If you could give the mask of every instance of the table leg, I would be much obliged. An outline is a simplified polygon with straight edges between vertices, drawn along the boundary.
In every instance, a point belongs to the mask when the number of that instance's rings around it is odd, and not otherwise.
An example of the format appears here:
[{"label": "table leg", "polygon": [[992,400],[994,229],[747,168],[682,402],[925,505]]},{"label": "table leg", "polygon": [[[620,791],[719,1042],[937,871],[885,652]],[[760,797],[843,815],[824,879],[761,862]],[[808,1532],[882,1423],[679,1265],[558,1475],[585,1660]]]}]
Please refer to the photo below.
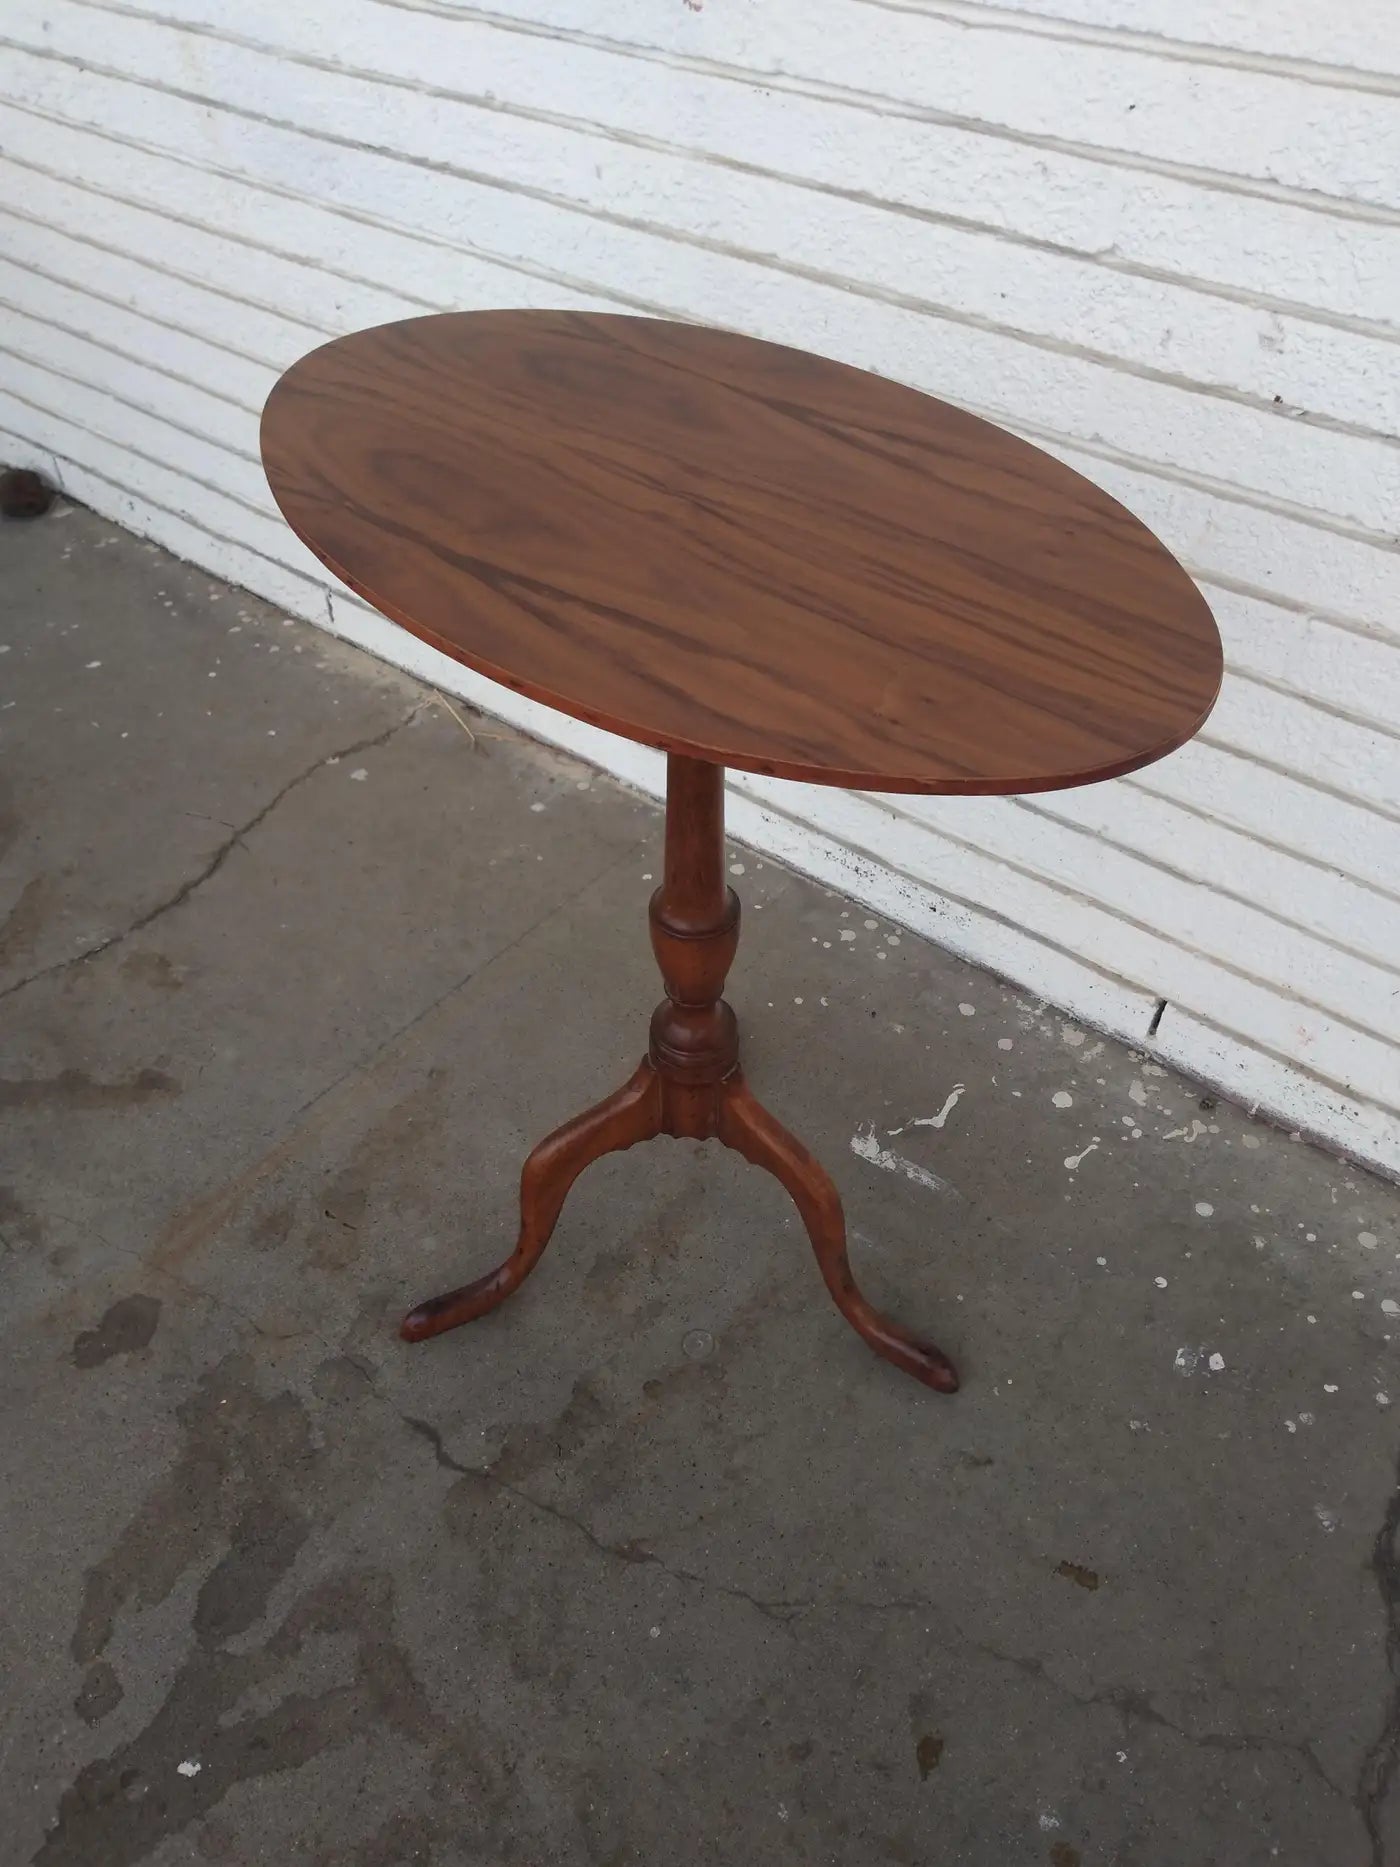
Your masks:
[{"label": "table leg", "polygon": [[468,1284],[420,1304],[405,1317],[399,1332],[406,1341],[421,1341],[488,1313],[514,1292],[534,1268],[550,1238],[571,1185],[586,1166],[607,1152],[622,1150],[662,1133],[660,1084],[649,1060],[644,1060],[623,1088],[551,1133],[532,1150],[522,1169],[520,1188],[520,1233],[512,1254],[494,1270]]},{"label": "table leg", "polygon": [[823,1166],[761,1105],[738,1072],[723,1085],[718,1128],[719,1140],[777,1178],[791,1196],[806,1227],[826,1285],[839,1310],[875,1352],[939,1392],[954,1393],[960,1381],[952,1363],[936,1346],[922,1341],[875,1310],[857,1287],[847,1254],[844,1216],[839,1194]]},{"label": "table leg", "polygon": [[756,1100],[739,1071],[737,1021],[721,993],[738,944],[739,902],[723,878],[723,770],[708,762],[673,755],[668,760],[665,874],[650,903],[651,939],[667,994],[652,1018],[648,1056],[623,1088],[551,1134],[528,1156],[521,1178],[521,1229],[515,1250],[499,1267],[470,1284],[421,1304],[404,1319],[400,1333],[409,1341],[423,1340],[488,1313],[516,1289],[540,1259],[573,1181],[592,1160],[659,1135],[719,1140],[774,1175],[791,1195],[804,1222],[828,1289],[843,1315],[877,1353],[939,1392],[956,1392],[959,1378],[947,1357],[876,1312],[856,1286],[846,1251],[844,1216],[836,1189],[823,1168]]}]

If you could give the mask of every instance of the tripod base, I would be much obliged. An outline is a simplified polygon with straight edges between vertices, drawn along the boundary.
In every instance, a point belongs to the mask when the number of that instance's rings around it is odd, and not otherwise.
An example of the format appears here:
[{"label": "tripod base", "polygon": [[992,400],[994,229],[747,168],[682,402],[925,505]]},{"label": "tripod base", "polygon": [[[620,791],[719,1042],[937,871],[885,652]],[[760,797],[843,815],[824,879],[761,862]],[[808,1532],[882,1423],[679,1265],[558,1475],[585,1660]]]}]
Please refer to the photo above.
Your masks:
[{"label": "tripod base", "polygon": [[879,1314],[859,1291],[849,1264],[842,1207],[835,1185],[820,1164],[754,1097],[739,1070],[737,1022],[720,993],[738,942],[739,903],[723,881],[722,772],[719,767],[674,755],[669,759],[665,880],[650,903],[652,939],[668,995],[653,1017],[649,1053],[623,1088],[551,1133],[528,1156],[521,1175],[521,1228],[515,1249],[501,1265],[473,1282],[420,1304],[405,1317],[400,1332],[407,1341],[421,1341],[483,1316],[514,1292],[536,1266],[560,1216],[568,1191],[585,1166],[605,1154],[663,1135],[718,1140],[774,1175],[793,1198],[808,1233],[826,1285],[839,1310],[875,1352],[938,1392],[956,1392],[959,1378],[948,1357]]},{"label": "tripod base", "polygon": [[410,1342],[422,1341],[485,1315],[513,1293],[536,1266],[552,1233],[572,1183],[589,1163],[601,1156],[665,1134],[716,1138],[777,1178],[791,1196],[805,1224],[827,1288],[840,1311],[874,1351],[937,1391],[953,1394],[959,1386],[957,1372],[946,1356],[878,1313],[858,1289],[848,1259],[842,1206],[834,1184],[816,1159],[761,1106],[737,1069],[701,1099],[688,1089],[679,1099],[648,1057],[619,1091],[549,1135],[527,1158],[521,1177],[521,1230],[515,1249],[499,1267],[469,1284],[419,1305],[402,1322],[400,1334]]}]

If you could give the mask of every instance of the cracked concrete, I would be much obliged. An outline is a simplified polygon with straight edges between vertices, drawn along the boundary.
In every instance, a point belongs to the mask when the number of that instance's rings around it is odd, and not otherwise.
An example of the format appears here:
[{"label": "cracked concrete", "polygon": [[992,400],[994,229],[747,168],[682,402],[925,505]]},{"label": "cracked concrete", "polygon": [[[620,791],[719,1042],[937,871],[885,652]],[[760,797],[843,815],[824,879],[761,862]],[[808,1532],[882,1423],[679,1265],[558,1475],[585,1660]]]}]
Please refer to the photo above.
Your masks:
[{"label": "cracked concrete", "polygon": [[658,991],[643,919],[659,855],[656,810],[489,720],[463,731],[435,695],[77,510],[0,531],[0,1277],[4,1329],[0,1568],[0,1867],[275,1861],[329,1867],[530,1863],[917,1863],[921,1867],[1400,1867],[1400,1484],[1395,1471],[1400,1192],[1262,1125],[831,894],[744,852],[745,934],[732,982],[750,1076],[771,1106],[828,1161],[846,1197],[856,1270],[875,1298],[958,1356],[966,1387],[948,1402],[873,1359],[834,1314],[782,1191],[731,1155],[671,1142],[602,1161],[577,1184],[541,1269],[497,1316],[414,1350],[393,1335],[403,1308],[505,1253],[520,1157],[535,1138],[627,1075]]}]

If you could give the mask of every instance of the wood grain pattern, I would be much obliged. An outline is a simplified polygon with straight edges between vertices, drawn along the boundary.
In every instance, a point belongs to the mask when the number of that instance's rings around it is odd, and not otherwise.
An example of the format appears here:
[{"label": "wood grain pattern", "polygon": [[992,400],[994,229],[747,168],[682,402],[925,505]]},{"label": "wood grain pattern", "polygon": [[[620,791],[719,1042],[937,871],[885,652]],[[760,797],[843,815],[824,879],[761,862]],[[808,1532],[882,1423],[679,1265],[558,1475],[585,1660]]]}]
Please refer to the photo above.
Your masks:
[{"label": "wood grain pattern", "polygon": [[350,587],[408,630],[482,673],[562,711],[672,753],[789,778],[880,791],[1017,794],[1084,783],[1137,769],[1187,741],[1208,716],[1222,676],[1219,636],[1203,597],[1147,527],[1085,479],[993,425],[877,376],[734,334],[643,318],[544,311],[488,311],[405,320],[338,340],[301,359],[276,385],[263,416],[263,456],[272,491],[293,529]]}]

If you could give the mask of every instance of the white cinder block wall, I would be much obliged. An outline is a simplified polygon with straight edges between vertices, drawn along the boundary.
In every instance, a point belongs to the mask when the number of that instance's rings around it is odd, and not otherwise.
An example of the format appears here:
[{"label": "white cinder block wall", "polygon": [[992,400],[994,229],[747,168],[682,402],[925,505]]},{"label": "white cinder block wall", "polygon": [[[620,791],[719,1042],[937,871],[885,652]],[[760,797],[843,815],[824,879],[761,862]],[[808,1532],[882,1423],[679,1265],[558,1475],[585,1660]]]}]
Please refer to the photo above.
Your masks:
[{"label": "white cinder block wall", "polygon": [[499,691],[397,634],[329,581],[276,517],[257,462],[257,412],[276,373],[325,337],[418,311],[514,304],[625,308],[733,326],[872,368],[985,413],[1059,455],[1141,513],[1198,577],[1222,624],[1230,672],[1219,709],[1193,747],[1131,779],[1031,800],[888,800],[736,777],[733,829],[1071,1011],[1397,1174],[1400,1170],[1400,8],[1388,0],[501,0],[5,0],[0,12],[0,454],[49,469],[74,496],[210,568],[654,789],[656,757]]}]

